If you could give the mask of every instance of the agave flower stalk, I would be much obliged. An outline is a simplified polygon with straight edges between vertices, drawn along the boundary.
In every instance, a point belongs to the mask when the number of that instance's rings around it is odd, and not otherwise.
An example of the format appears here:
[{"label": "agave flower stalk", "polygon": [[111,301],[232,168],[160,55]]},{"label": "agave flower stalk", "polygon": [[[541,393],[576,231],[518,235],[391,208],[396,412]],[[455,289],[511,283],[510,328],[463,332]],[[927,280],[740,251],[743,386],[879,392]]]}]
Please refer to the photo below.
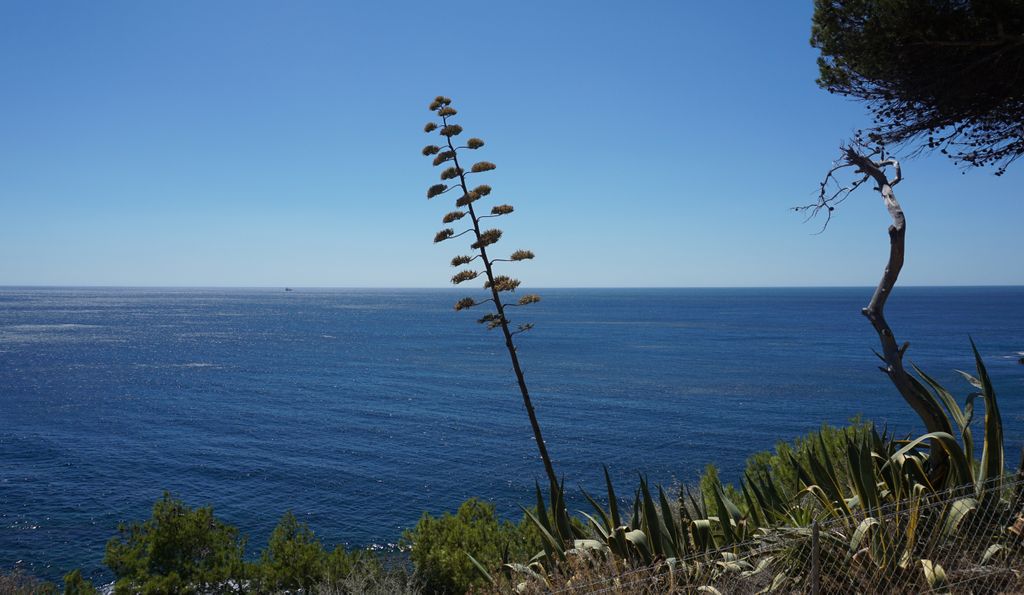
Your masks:
[{"label": "agave flower stalk", "polygon": [[[433,166],[446,166],[440,175],[442,183],[432,185],[427,191],[428,200],[452,190],[460,191],[462,196],[454,202],[457,209],[446,214],[441,221],[447,225],[468,217],[471,225],[459,233],[448,226],[435,234],[435,244],[471,233],[474,240],[471,245],[476,254],[457,256],[451,260],[452,267],[460,267],[479,260],[483,268],[484,289],[489,290],[490,298],[479,301],[471,297],[462,298],[454,305],[457,311],[482,305],[491,302],[494,310],[485,314],[477,321],[492,329],[501,329],[545,471],[554,490],[559,484],[543,438],[517,353],[513,336],[532,328],[532,324],[520,324],[514,331],[506,314],[508,308],[525,306],[539,301],[540,297],[534,294],[525,295],[510,304],[503,301],[502,294],[514,292],[520,284],[520,280],[504,275],[496,274],[494,265],[498,262],[515,262],[532,259],[535,255],[530,250],[516,250],[507,258],[494,259],[488,252],[488,247],[495,245],[501,239],[502,231],[496,228],[484,229],[481,224],[484,219],[501,217],[514,212],[511,205],[503,204],[492,207],[488,215],[479,215],[474,203],[491,193],[491,187],[483,184],[470,188],[466,178],[495,169],[495,164],[485,161],[479,161],[466,170],[459,164],[459,150],[476,150],[484,146],[484,141],[477,138],[469,138],[464,146],[456,146],[454,138],[461,134],[462,127],[450,121],[458,113],[451,106],[451,98],[439,96],[428,107],[441,120],[428,122],[423,130],[428,133],[438,131],[443,140],[442,146],[428,145],[422,150],[423,156],[434,156]],[[452,284],[458,284],[481,277],[481,271],[473,269],[461,269],[451,278]]]}]

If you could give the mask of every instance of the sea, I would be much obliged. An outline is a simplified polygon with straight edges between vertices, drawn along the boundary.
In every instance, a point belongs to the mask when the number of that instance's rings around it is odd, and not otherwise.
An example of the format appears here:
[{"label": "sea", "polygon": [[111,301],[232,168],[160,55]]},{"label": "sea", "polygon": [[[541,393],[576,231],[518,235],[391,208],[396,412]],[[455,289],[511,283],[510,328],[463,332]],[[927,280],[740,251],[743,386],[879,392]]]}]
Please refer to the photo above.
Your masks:
[{"label": "sea", "polygon": [[[475,322],[482,312],[452,310],[462,292],[439,289],[300,289],[32,288],[0,287],[0,567],[54,580],[75,567],[102,583],[112,579],[102,564],[104,546],[123,522],[144,520],[165,490],[192,506],[212,505],[216,515],[248,535],[247,551],[256,556],[283,513],[291,510],[327,544],[392,550],[423,513],[442,514],[472,496],[494,502],[501,517],[518,520],[544,475],[502,336]],[[746,456],[819,427],[860,417],[901,436],[923,433],[921,425],[878,367],[876,334],[860,312],[873,288],[540,289],[541,303],[514,310],[513,323],[534,323],[534,329],[516,336],[517,348],[551,456],[577,502],[581,489],[601,495],[606,465],[622,494],[631,494],[640,475],[661,486],[691,486],[706,466],[714,463],[728,482],[739,479]],[[1008,462],[1016,467],[1024,434],[1024,287],[897,287],[886,310],[898,341],[911,343],[906,357],[964,398],[972,389],[955,371],[975,369],[970,340],[975,340],[993,379],[1004,419]]]}]

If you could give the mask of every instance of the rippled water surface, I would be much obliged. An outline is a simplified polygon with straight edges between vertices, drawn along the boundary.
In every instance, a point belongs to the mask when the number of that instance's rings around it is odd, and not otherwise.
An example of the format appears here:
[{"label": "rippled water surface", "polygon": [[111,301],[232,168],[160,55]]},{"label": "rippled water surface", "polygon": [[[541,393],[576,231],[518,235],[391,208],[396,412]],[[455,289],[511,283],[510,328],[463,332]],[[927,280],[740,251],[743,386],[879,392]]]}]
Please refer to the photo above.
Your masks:
[{"label": "rippled water surface", "polygon": [[[56,578],[75,566],[102,580],[102,548],[122,520],[143,519],[164,489],[194,505],[213,504],[217,514],[249,534],[251,549],[261,547],[282,513],[291,508],[329,544],[392,544],[423,513],[450,510],[470,495],[491,499],[508,517],[519,517],[517,503],[530,501],[533,481],[543,473],[500,336],[478,327],[473,315],[451,311],[459,294],[444,290],[367,290],[43,289],[0,288],[0,569],[19,564],[39,576]],[[826,422],[841,423],[857,413],[905,434],[919,431],[915,419],[875,366],[876,337],[859,312],[872,292],[868,288],[810,289],[546,290],[543,302],[521,313],[537,327],[521,338],[519,350],[550,450],[568,485],[600,488],[601,464],[608,464],[625,492],[639,470],[661,483],[688,482],[710,461],[734,478],[747,454]],[[971,369],[969,333],[985,355],[1002,404],[1008,447],[1018,449],[1024,437],[1024,288],[899,288],[889,304],[889,317],[899,339],[912,341],[908,358],[966,395],[953,369]]]}]

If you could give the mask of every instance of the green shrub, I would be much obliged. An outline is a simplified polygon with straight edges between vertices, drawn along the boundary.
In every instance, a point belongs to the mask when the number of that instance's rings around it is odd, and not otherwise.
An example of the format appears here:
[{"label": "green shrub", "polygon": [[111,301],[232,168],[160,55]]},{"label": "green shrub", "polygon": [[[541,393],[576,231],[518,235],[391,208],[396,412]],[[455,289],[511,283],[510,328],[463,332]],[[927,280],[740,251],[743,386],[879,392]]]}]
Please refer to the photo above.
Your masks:
[{"label": "green shrub", "polygon": [[293,513],[289,511],[282,518],[270,536],[267,549],[263,553],[260,560],[259,571],[261,586],[264,590],[275,591],[291,589],[307,589],[321,579],[323,572],[323,564],[326,554],[322,545],[305,523],[299,523]]},{"label": "green shrub", "polygon": [[433,517],[425,513],[414,529],[404,532],[402,539],[403,545],[411,547],[411,557],[416,569],[417,578],[422,581],[425,592],[446,593],[464,593],[474,586],[482,586],[487,584],[469,558],[469,554],[486,567],[496,569],[506,560],[518,561],[530,558],[540,550],[541,546],[535,530],[524,522],[517,524],[497,519],[494,504],[471,498],[463,503],[455,514],[446,513],[440,517]]},{"label": "green shrub", "polygon": [[[263,593],[303,590],[307,592],[347,592],[346,582],[353,571],[358,570],[362,584],[377,576],[384,582],[385,574],[380,561],[369,552],[358,550],[350,552],[340,545],[332,551],[326,550],[310,528],[289,512],[284,515],[270,536],[267,547],[256,564],[243,562],[245,540],[235,528],[216,519],[210,507],[191,509],[166,492],[154,506],[152,516],[148,521],[119,526],[119,535],[108,542],[104,562],[116,575],[115,589],[119,592],[156,594],[171,593],[219,593],[250,589]],[[65,577],[66,593],[88,595],[95,592],[76,570]]]},{"label": "green shrub", "polygon": [[90,581],[84,579],[79,569],[75,569],[64,576],[64,595],[97,595],[98,592]]},{"label": "green shrub", "polygon": [[382,574],[383,570],[376,557],[362,550],[349,552],[342,546],[338,546],[332,551],[327,551],[307,524],[298,522],[293,513],[287,512],[270,536],[267,548],[261,556],[258,571],[261,592],[274,592],[301,589],[309,592],[315,585],[320,590],[336,590],[358,566],[363,575]]},{"label": "green shrub", "polygon": [[[801,489],[796,472],[790,461],[792,456],[806,469],[812,456],[818,457],[823,446],[832,460],[844,461],[846,457],[848,438],[862,440],[872,432],[872,424],[855,417],[848,426],[839,427],[823,424],[818,430],[812,431],[789,442],[777,441],[774,451],[762,451],[754,453],[747,458],[744,471],[745,477],[757,478],[770,477],[775,485],[785,489],[787,495],[792,496]],[[716,485],[721,485],[717,469],[713,464],[709,464],[700,479],[700,488],[707,501],[714,501],[713,491]],[[725,495],[742,509],[746,508],[742,494],[731,485],[723,485]],[[843,464],[835,468],[840,484],[846,484],[849,480],[849,468]]]},{"label": "green shrub", "polygon": [[239,536],[238,530],[216,519],[211,507],[192,509],[166,492],[155,504],[151,518],[142,523],[121,524],[119,534],[108,542],[104,562],[116,576],[115,590],[119,592],[148,593],[158,594],[163,593],[228,592],[232,590],[231,583],[242,584],[246,581],[246,566],[243,561],[245,539]]}]

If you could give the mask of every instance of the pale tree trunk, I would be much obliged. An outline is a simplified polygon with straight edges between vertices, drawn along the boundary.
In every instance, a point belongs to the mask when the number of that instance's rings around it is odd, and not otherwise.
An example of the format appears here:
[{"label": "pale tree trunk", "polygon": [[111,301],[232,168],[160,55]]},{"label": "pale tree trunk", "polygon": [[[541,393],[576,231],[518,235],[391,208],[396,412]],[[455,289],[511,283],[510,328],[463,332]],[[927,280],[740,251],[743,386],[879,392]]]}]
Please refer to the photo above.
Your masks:
[{"label": "pale tree trunk", "polygon": [[[904,262],[906,219],[902,209],[893,191],[893,187],[902,180],[899,162],[892,159],[876,162],[851,148],[845,148],[845,158],[847,163],[856,167],[858,171],[873,179],[893,222],[889,227],[890,249],[888,260],[882,277],[867,306],[861,312],[870,322],[878,335],[882,350],[880,357],[885,364],[880,368],[889,378],[904,399],[918,415],[929,433],[938,432],[953,433],[948,418],[936,400],[907,373],[903,363],[903,358],[909,342],[900,346],[884,316],[884,306],[896,283]],[[930,463],[932,479],[940,479],[948,472],[948,454],[934,439],[931,443]],[[884,171],[886,167],[894,167],[895,177],[889,180]]]}]

